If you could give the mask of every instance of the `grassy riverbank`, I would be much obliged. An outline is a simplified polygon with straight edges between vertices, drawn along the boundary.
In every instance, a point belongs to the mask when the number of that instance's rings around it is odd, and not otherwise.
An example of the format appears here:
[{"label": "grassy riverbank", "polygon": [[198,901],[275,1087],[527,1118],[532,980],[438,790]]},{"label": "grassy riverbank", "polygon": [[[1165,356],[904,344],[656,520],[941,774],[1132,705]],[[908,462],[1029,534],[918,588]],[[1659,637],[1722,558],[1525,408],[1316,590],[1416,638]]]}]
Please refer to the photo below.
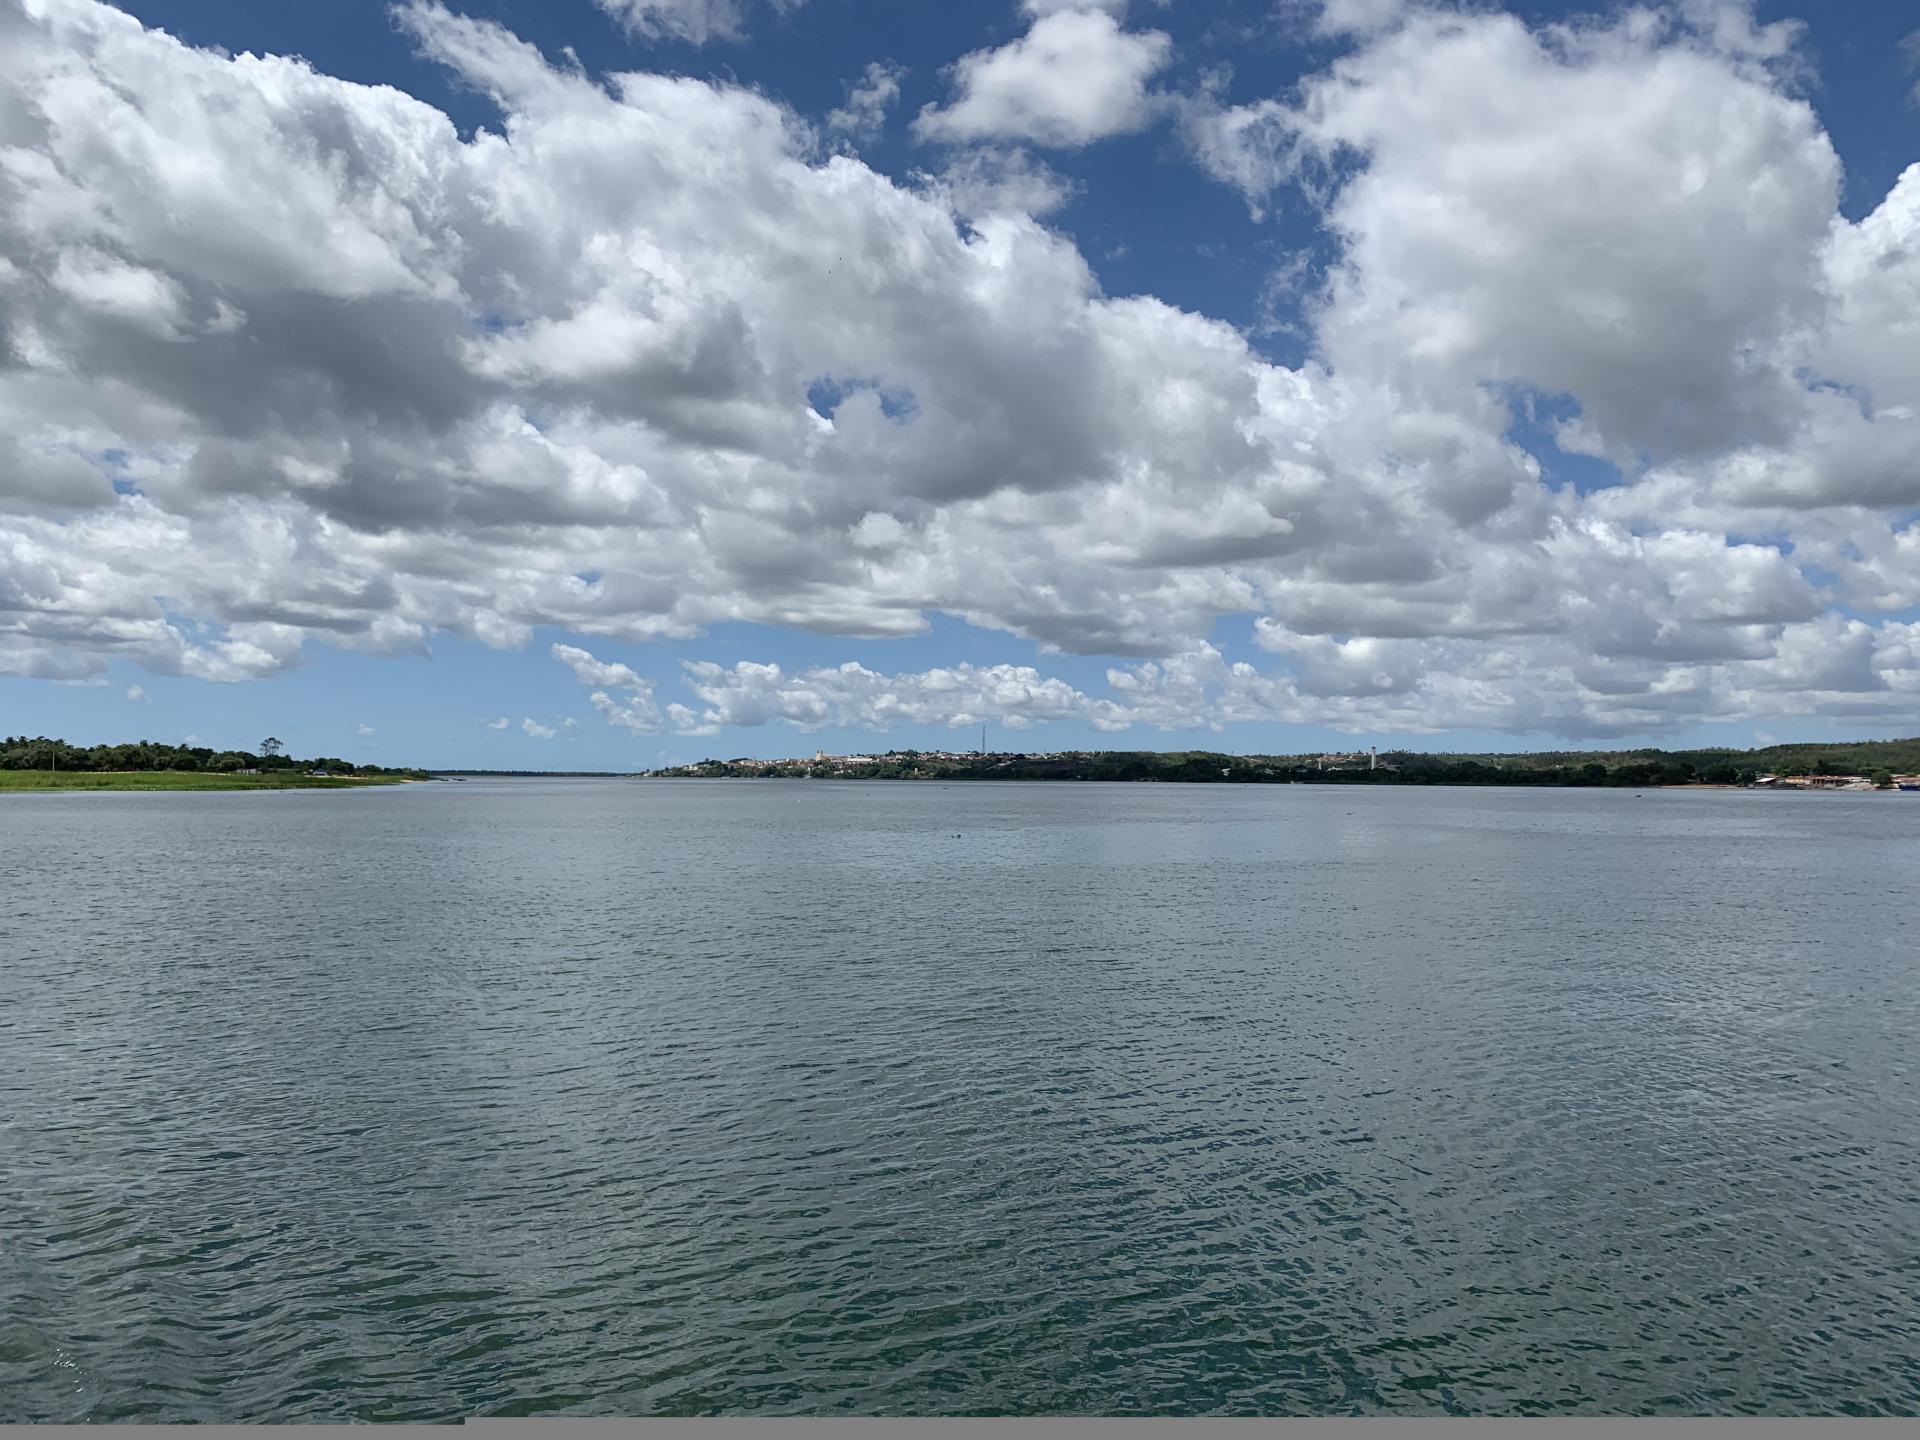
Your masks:
[{"label": "grassy riverbank", "polygon": [[91,771],[0,770],[0,792],[54,791],[207,791],[363,788],[369,786],[408,783],[407,776],[326,777],[283,771],[250,775],[219,773],[152,771],[103,772]]}]

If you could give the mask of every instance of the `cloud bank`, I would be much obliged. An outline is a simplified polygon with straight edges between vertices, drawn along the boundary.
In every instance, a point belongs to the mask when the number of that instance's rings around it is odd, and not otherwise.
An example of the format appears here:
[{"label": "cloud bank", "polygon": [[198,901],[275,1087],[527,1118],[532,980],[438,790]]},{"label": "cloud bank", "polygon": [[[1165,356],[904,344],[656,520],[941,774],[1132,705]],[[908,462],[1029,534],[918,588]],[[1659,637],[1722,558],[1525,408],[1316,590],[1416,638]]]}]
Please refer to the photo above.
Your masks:
[{"label": "cloud bank", "polygon": [[[383,654],[421,653],[442,632],[518,648],[540,627],[630,644],[737,620],[861,638],[916,633],[939,611],[1061,651],[1118,658],[1098,697],[1012,666],[893,675],[688,670],[684,704],[626,665],[588,683],[609,722],[641,733],[820,715],[1201,724],[1269,718],[1372,728],[1638,733],[1708,720],[1810,715],[1911,724],[1920,582],[1920,165],[1858,223],[1839,213],[1840,160],[1796,83],[1795,35],[1729,3],[1635,10],[1613,22],[1531,28],[1509,15],[1346,3],[1327,13],[1349,44],[1297,93],[1232,108],[1189,96],[1179,130],[1197,163],[1258,205],[1314,205],[1338,254],[1310,288],[1310,355],[1296,368],[1268,363],[1233,326],[1142,296],[1108,296],[1074,243],[1035,218],[1058,188],[1007,183],[968,203],[953,183],[890,180],[762,93],[641,71],[597,83],[496,26],[421,3],[397,12],[422,52],[492,100],[500,122],[464,140],[444,113],[399,91],[338,81],[296,60],[196,50],[92,0],[13,0],[0,15],[0,511],[0,672],[86,682],[115,662],[224,682],[274,673],[315,642]],[[963,63],[929,134],[1075,145],[1129,124],[1163,53],[1101,6],[1035,6],[1026,38]],[[1046,60],[1065,28],[1128,59],[1117,84],[1049,102]],[[1617,481],[1582,491],[1546,481],[1533,448],[1603,462]],[[1254,623],[1261,664],[1228,665],[1207,642],[1224,616]],[[732,7],[646,5],[631,14],[705,16],[710,36]]]}]

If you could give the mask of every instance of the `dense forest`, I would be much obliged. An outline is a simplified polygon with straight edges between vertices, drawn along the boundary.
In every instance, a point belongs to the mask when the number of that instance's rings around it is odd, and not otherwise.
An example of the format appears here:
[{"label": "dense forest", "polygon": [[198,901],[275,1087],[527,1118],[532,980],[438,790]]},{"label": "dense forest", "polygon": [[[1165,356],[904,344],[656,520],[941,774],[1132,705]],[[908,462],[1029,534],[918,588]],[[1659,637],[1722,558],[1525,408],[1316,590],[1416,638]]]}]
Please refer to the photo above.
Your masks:
[{"label": "dense forest", "polygon": [[49,737],[10,736],[0,740],[0,770],[91,772],[190,772],[219,774],[293,772],[305,774],[319,771],[334,776],[375,775],[418,775],[418,771],[352,763],[338,757],[300,759],[287,755],[279,741],[271,737],[261,742],[259,751],[218,751],[210,747],[178,745],[148,740],[80,747]]},{"label": "dense forest", "polygon": [[654,776],[879,779],[1129,781],[1402,785],[1480,785],[1638,788],[1689,784],[1746,785],[1762,774],[1853,774],[1889,781],[1892,774],[1920,772],[1920,739],[1812,745],[1783,745],[1754,750],[1712,749],[1474,755],[1389,752],[1373,756],[1237,755],[1199,751],[1173,752],[1139,751],[962,754],[897,750],[869,757],[830,757],[812,760],[712,760],[651,772]]},{"label": "dense forest", "polygon": [[1474,762],[1512,768],[1562,769],[1600,764],[1609,768],[1632,765],[1692,766],[1698,773],[1727,766],[1745,772],[1785,775],[1834,774],[1870,775],[1879,771],[1904,774],[1920,773],[1920,738],[1834,742],[1793,742],[1746,750],[1715,748],[1668,751],[1654,749],[1582,752],[1576,751],[1470,755],[1442,754],[1410,757],[1415,760],[1451,763]]}]

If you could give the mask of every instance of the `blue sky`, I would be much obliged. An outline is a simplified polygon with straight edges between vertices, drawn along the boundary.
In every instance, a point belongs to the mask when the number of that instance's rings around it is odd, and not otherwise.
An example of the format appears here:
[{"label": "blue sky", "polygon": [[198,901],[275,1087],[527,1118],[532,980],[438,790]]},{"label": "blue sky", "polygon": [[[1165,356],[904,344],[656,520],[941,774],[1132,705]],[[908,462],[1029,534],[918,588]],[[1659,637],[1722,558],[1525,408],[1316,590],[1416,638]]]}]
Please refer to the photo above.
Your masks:
[{"label": "blue sky", "polygon": [[[83,745],[147,736],[250,751],[267,734],[282,738],[296,754],[347,757],[359,763],[502,769],[630,770],[742,755],[774,757],[916,748],[974,750],[981,736],[977,725],[905,724],[886,731],[830,725],[807,733],[786,726],[728,727],[721,737],[635,736],[607,731],[576,684],[558,684],[546,646],[564,634],[552,630],[531,649],[499,652],[455,636],[436,641],[432,661],[361,656],[318,648],[306,663],[263,682],[215,688],[205,681],[119,670],[110,686],[60,686],[20,677],[0,677],[0,712],[45,718],[18,731],[61,734]],[[1106,663],[1082,657],[1039,657],[1033,645],[1007,641],[943,617],[923,636],[888,642],[848,642],[752,626],[724,627],[697,643],[602,647],[606,655],[665,672],[682,657],[761,661],[773,654],[789,667],[859,660],[875,669],[1020,659],[1095,686]],[[1520,736],[1495,730],[1365,736],[1312,725],[1235,726],[1222,732],[1199,727],[1103,733],[1067,721],[1014,731],[988,719],[986,741],[993,750],[1202,748],[1240,753],[1301,753],[1403,744],[1420,749],[1514,750],[1559,748],[1552,735]],[[1700,725],[1680,739],[1663,733],[1648,743],[1748,746],[1780,739],[1861,738],[1861,726],[1814,717],[1791,726]],[[553,739],[535,738],[522,728],[527,719],[554,732]],[[1610,737],[1586,743],[1610,748],[1635,742]],[[139,687],[141,699],[128,701],[128,687]]]},{"label": "blue sky", "polygon": [[1,222],[0,523],[0,731],[248,745],[271,731],[305,752],[455,767],[628,769],[701,757],[975,743],[983,719],[998,748],[1669,745],[1920,731],[1920,482],[1911,469],[1920,379],[1910,304],[1920,294],[1920,18],[1908,4],[1442,5],[1399,0],[1047,0],[938,7],[845,0],[644,0],[426,5],[54,0],[3,23],[8,81],[27,103],[0,122],[10,217]]}]

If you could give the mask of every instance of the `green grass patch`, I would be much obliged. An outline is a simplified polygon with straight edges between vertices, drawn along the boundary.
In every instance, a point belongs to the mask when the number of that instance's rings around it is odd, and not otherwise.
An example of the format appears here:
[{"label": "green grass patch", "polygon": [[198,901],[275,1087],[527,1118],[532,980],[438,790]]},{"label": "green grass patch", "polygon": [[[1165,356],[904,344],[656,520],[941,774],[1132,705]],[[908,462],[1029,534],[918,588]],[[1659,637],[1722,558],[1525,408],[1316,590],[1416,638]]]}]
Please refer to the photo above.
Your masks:
[{"label": "green grass patch", "polygon": [[302,789],[349,789],[405,783],[405,776],[350,777],[317,777],[302,773],[277,772],[254,775],[178,771],[144,771],[108,772],[29,770],[0,770],[0,792],[37,791],[210,791]]}]

